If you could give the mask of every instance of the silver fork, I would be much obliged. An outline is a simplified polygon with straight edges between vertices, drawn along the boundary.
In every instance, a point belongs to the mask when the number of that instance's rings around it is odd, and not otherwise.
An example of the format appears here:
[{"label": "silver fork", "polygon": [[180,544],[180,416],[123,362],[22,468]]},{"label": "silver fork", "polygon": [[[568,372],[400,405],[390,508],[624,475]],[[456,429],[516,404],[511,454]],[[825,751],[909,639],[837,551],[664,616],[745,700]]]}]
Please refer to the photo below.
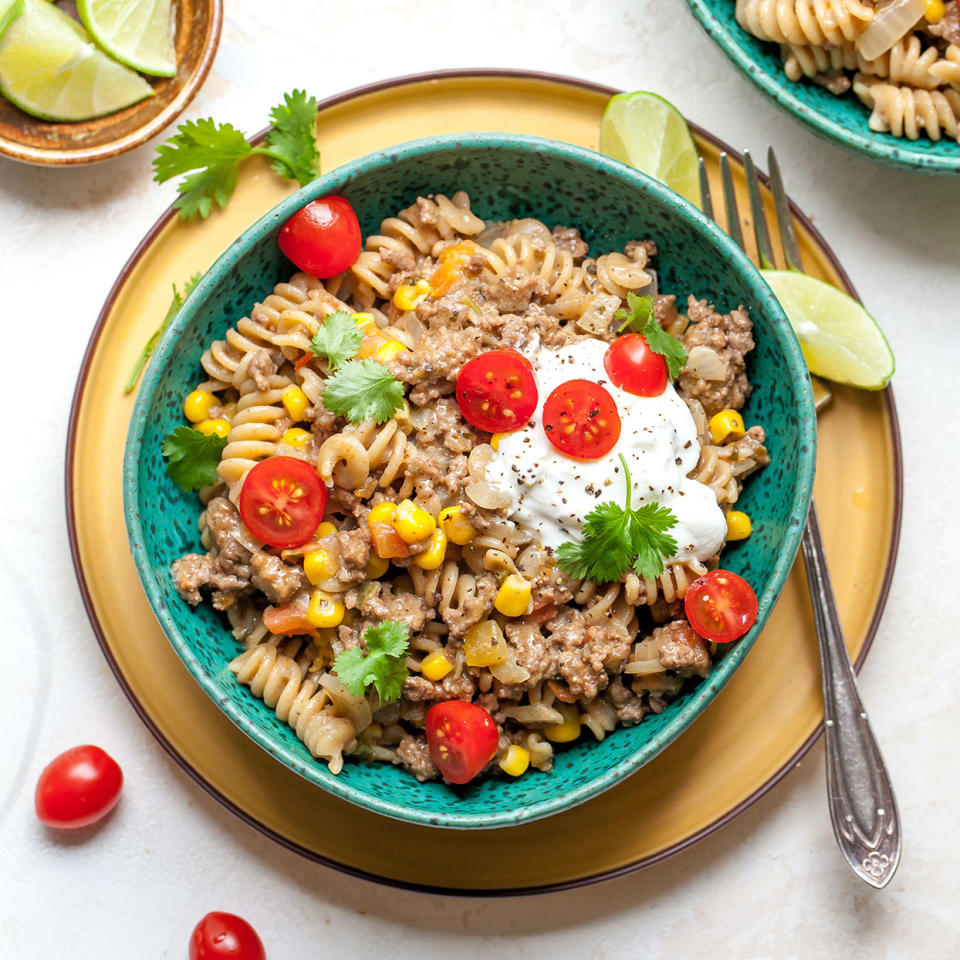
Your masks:
[{"label": "silver fork", "polygon": [[[898,810],[887,771],[859,695],[849,655],[843,637],[822,544],[815,506],[812,499],[801,542],[818,637],[824,690],[828,803],[835,836],[848,864],[861,879],[877,889],[889,883],[899,863],[901,842]],[[768,149],[769,180],[787,267],[802,272],[802,263],[789,205],[773,148]],[[759,267],[774,267],[775,261],[757,172],[748,152],[743,153]],[[725,152],[719,156],[728,235],[746,252],[729,159]],[[699,160],[704,213],[718,223],[703,159]],[[832,397],[826,386],[813,377],[816,408],[818,412]]]}]

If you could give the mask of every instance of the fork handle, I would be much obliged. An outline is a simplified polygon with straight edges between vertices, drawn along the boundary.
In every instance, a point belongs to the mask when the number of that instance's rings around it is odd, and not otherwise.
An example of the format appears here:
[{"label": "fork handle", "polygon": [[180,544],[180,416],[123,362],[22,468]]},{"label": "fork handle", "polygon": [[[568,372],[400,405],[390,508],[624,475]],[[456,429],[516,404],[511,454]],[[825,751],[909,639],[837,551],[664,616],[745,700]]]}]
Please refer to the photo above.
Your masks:
[{"label": "fork handle", "polygon": [[899,861],[901,841],[898,810],[888,774],[859,696],[854,674],[839,622],[835,600],[825,558],[815,507],[812,499],[802,539],[802,547],[819,642],[825,705],[826,764],[829,810],[837,841],[850,866],[859,877],[876,889],[885,886],[893,876]]}]

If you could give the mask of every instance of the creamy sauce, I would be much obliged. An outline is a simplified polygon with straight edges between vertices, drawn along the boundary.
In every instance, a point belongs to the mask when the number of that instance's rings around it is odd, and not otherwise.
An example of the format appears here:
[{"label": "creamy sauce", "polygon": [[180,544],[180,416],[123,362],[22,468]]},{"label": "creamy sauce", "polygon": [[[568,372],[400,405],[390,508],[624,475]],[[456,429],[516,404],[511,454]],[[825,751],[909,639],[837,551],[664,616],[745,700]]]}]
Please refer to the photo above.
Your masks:
[{"label": "creamy sauce", "polygon": [[[486,472],[487,481],[513,496],[512,518],[537,534],[543,545],[554,549],[566,540],[580,540],[584,517],[598,503],[609,500],[625,504],[625,482],[618,454],[623,454],[629,466],[633,490],[632,506],[654,501],[672,510],[678,522],[669,532],[677,540],[677,559],[708,559],[716,554],[724,540],[727,524],[712,489],[686,476],[698,463],[700,449],[692,414],[670,383],[661,397],[638,397],[610,384],[603,366],[607,342],[590,339],[556,350],[541,348],[530,354],[540,392],[537,410],[525,428],[502,437]],[[588,379],[603,385],[615,399],[622,426],[618,442],[608,454],[595,461],[578,461],[564,455],[549,442],[542,426],[542,403],[559,384],[572,379]]]}]

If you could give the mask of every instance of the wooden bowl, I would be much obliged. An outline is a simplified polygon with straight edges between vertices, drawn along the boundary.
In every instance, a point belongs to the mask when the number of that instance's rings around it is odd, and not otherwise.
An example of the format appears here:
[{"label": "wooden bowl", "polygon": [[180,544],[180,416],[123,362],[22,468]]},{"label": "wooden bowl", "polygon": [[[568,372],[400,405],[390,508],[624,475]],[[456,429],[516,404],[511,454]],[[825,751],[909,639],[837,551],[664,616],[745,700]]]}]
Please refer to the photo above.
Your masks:
[{"label": "wooden bowl", "polygon": [[144,143],[169,125],[188,105],[207,76],[219,42],[222,23],[222,0],[177,0],[177,22],[175,44],[178,68],[176,76],[169,78],[146,78],[154,87],[156,95],[113,114],[83,122],[71,123],[48,122],[31,117],[0,96],[0,154],[27,163],[58,166],[91,163],[114,157]]}]

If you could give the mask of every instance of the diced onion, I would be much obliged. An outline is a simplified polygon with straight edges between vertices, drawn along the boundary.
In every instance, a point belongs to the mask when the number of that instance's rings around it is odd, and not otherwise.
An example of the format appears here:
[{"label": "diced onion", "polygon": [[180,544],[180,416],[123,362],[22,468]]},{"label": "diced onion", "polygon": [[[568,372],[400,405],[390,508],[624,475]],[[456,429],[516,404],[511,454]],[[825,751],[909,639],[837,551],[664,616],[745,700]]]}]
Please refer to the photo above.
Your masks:
[{"label": "diced onion", "polygon": [[856,41],[856,51],[867,60],[874,60],[891,49],[898,41],[911,32],[926,10],[927,0],[890,0],[890,2],[878,8],[873,20]]},{"label": "diced onion", "polygon": [[515,655],[511,652],[504,662],[490,666],[490,671],[497,680],[506,685],[512,685],[526,682],[530,677],[530,672],[526,669],[517,663]]},{"label": "diced onion", "polygon": [[690,350],[684,370],[696,377],[712,381],[721,381],[726,379],[728,373],[726,364],[716,351],[704,345],[697,345]]}]

